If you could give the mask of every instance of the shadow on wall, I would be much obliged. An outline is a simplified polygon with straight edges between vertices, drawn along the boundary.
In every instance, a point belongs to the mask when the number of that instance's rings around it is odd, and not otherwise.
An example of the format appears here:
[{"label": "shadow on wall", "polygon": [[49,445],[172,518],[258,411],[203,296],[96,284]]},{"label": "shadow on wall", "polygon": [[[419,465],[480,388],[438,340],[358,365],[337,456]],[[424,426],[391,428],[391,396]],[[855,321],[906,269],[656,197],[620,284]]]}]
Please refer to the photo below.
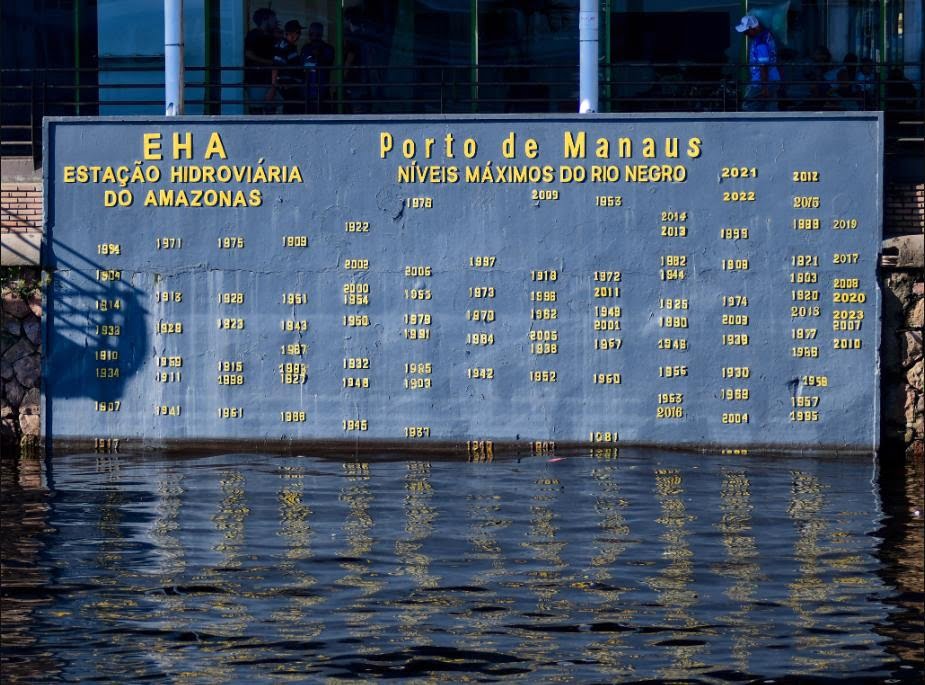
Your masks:
[{"label": "shadow on wall", "polygon": [[121,401],[128,380],[138,372],[150,350],[149,334],[139,281],[145,274],[108,268],[56,241],[49,250],[54,256],[50,281],[45,288],[45,360],[44,364],[45,426],[51,426],[54,399],[86,397],[101,403]]}]

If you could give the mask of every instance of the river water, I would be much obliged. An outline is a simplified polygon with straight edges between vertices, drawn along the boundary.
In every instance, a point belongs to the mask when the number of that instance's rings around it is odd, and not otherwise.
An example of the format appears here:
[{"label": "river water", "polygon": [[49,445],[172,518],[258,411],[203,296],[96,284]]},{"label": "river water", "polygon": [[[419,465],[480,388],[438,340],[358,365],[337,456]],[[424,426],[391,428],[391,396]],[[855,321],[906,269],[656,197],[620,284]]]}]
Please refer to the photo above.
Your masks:
[{"label": "river water", "polygon": [[269,682],[404,678],[422,681],[630,682],[687,679],[701,682],[822,681],[920,682],[923,670],[923,480],[921,464],[869,458],[727,456],[603,449],[584,454],[411,461],[394,458],[342,459],[241,454],[214,456],[99,454],[2,460],[2,666],[4,682]]}]

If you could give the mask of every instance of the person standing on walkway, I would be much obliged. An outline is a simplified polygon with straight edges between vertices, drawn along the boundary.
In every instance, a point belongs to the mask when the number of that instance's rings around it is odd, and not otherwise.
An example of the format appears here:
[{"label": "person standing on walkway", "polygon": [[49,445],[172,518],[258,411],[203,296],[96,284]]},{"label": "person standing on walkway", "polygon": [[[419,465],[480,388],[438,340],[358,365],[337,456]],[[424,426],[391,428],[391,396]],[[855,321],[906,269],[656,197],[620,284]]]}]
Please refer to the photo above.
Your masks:
[{"label": "person standing on walkway", "polygon": [[750,39],[748,53],[750,82],[746,90],[743,107],[744,111],[777,111],[781,76],[777,64],[777,51],[776,42],[771,32],[762,26],[757,18],[751,15],[744,15],[735,30],[744,34]]},{"label": "person standing on walkway", "polygon": [[328,104],[330,97],[330,71],[335,61],[335,52],[333,47],[323,40],[323,25],[319,22],[311,22],[308,31],[308,42],[300,49],[305,71],[306,101],[308,113],[327,113],[329,109]]},{"label": "person standing on walkway", "polygon": [[277,16],[270,8],[258,8],[253,15],[254,29],[248,32],[245,39],[245,90],[247,110],[248,114],[275,114],[277,108],[276,93],[271,83],[271,68],[274,63],[274,33],[277,28]]},{"label": "person standing on walkway", "polygon": [[305,114],[305,89],[303,64],[298,45],[303,28],[297,20],[289,20],[284,27],[283,38],[276,46],[273,60],[275,68],[272,73],[273,85],[278,88],[283,100],[283,114]]}]

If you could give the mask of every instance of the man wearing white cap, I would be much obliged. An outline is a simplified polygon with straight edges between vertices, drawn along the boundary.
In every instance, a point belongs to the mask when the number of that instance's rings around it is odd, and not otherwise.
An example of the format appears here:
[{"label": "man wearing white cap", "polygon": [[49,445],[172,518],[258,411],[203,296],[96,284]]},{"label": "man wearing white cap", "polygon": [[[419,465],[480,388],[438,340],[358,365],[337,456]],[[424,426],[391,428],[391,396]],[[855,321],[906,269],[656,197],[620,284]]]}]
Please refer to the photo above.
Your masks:
[{"label": "man wearing white cap", "polygon": [[777,111],[777,104],[780,75],[777,65],[777,56],[776,43],[771,32],[763,27],[755,16],[745,15],[736,27],[736,31],[750,37],[749,55],[750,83],[746,90],[743,109],[747,111]]}]

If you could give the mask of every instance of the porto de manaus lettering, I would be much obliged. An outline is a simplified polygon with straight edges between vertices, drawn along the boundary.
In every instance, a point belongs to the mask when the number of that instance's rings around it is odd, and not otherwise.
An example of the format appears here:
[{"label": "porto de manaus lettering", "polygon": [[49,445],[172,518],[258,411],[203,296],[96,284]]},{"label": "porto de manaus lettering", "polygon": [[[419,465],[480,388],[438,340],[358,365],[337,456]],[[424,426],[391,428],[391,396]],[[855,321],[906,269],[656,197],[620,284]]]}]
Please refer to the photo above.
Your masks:
[{"label": "porto de manaus lettering", "polygon": [[[687,179],[687,166],[667,162],[682,156],[682,140],[674,136],[656,140],[652,137],[599,137],[590,142],[586,131],[563,131],[561,153],[562,160],[603,160],[664,159],[663,163],[568,165],[533,164],[540,156],[540,145],[534,137],[520,140],[514,131],[504,137],[498,150],[503,161],[487,160],[478,163],[480,148],[478,139],[469,136],[460,140],[450,131],[441,138],[431,137],[398,139],[388,131],[379,132],[378,158],[405,160],[396,170],[397,183],[458,184],[548,183],[683,182]],[[303,172],[298,164],[271,164],[261,157],[254,163],[230,164],[228,149],[220,133],[212,130],[203,144],[189,131],[167,133],[143,132],[140,142],[141,159],[122,165],[84,164],[64,165],[61,178],[64,184],[89,184],[105,186],[102,197],[103,207],[130,207],[139,201],[145,207],[216,208],[260,207],[264,201],[262,185],[303,184]],[[703,140],[693,136],[684,143],[683,155],[692,160],[701,157]],[[475,162],[461,167],[451,162],[460,157]],[[166,159],[173,161],[165,172],[158,163]],[[439,155],[444,163],[429,163]],[[200,156],[203,164],[190,163]],[[227,184],[235,184],[233,188],[219,187]],[[520,158],[527,160],[525,164],[516,163]]]}]

